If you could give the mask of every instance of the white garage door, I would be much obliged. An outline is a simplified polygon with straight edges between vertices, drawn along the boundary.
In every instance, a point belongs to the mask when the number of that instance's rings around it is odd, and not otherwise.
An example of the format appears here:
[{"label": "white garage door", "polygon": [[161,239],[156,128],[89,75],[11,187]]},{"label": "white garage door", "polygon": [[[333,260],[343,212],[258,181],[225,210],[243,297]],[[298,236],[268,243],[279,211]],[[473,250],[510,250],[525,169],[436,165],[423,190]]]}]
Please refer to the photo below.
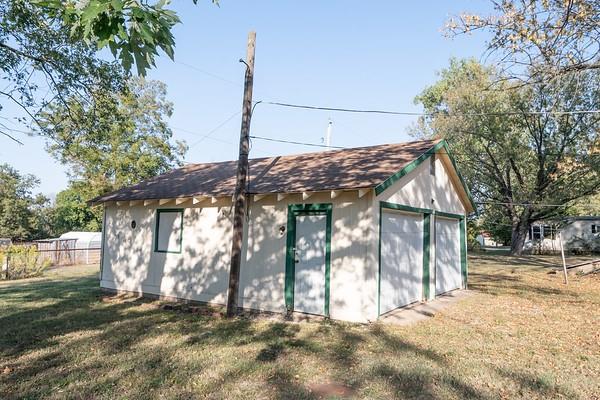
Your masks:
[{"label": "white garage door", "polygon": [[436,279],[436,295],[442,294],[462,287],[460,248],[460,225],[459,220],[436,217],[436,223],[435,227],[436,235],[435,249],[436,255],[436,269],[435,273]]},{"label": "white garage door", "polygon": [[422,299],[423,247],[423,216],[419,214],[406,214],[389,211],[382,211],[381,227],[380,292],[380,314]]}]

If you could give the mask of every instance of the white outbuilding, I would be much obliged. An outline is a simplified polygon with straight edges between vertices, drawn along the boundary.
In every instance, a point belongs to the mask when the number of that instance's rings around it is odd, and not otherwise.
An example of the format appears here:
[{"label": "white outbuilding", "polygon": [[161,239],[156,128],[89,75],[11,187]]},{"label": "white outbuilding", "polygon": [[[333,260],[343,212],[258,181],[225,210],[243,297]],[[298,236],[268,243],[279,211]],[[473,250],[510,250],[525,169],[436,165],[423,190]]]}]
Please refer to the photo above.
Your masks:
[{"label": "white outbuilding", "polygon": [[[376,320],[380,315],[415,302],[427,301],[447,292],[467,287],[466,215],[475,210],[469,193],[444,140],[426,140],[405,143],[256,159],[250,161],[248,199],[238,304],[242,307],[280,313],[293,312],[321,315],[340,320],[363,322]],[[236,161],[215,163],[192,164],[92,200],[92,204],[104,204],[104,222],[100,284],[104,289],[219,304],[226,303],[232,234],[232,200],[236,178]]]},{"label": "white outbuilding", "polygon": [[102,237],[102,232],[75,231],[71,231],[63,234],[59,237],[59,241],[67,241],[73,243],[71,250],[75,250],[74,253],[76,256],[76,262],[87,264],[98,262],[101,247]]}]

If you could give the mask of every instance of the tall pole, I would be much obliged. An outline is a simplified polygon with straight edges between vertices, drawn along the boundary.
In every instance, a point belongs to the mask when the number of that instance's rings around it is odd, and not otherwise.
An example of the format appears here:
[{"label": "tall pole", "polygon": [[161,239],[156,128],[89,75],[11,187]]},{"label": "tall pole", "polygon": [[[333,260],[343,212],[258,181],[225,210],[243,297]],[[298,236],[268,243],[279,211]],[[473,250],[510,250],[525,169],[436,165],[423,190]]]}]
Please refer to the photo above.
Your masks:
[{"label": "tall pole", "polygon": [[564,253],[564,249],[562,237],[562,232],[559,232],[558,236],[560,244],[561,255],[563,266],[564,280],[564,284],[568,284],[567,270],[565,257]]},{"label": "tall pole", "polygon": [[256,33],[252,30],[248,36],[247,55],[245,60],[239,60],[246,65],[243,102],[242,107],[243,110],[239,146],[239,153],[236,184],[234,199],[233,235],[232,240],[229,282],[227,304],[227,317],[232,317],[237,313],[238,305],[239,282],[245,212],[246,198],[246,182],[248,170],[249,140],[249,135],[251,119],[255,48]]}]

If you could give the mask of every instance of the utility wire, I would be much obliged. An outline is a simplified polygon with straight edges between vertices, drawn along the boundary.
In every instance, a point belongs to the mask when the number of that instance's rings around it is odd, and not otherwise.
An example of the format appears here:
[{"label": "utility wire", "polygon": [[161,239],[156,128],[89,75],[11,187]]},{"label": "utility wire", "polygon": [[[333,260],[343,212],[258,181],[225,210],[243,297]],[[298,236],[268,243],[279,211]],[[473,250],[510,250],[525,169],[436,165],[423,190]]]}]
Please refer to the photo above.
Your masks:
[{"label": "utility wire", "polygon": [[489,205],[503,205],[522,206],[545,207],[569,207],[573,205],[568,204],[555,204],[533,203],[525,203],[503,202],[481,201],[483,202],[475,202],[476,204]]},{"label": "utility wire", "polygon": [[237,87],[244,87],[241,84],[220,76],[211,72],[204,70],[193,65],[188,64],[180,61],[175,61],[175,63],[185,66],[196,71],[213,78],[229,84],[233,85]]},{"label": "utility wire", "polygon": [[[254,138],[256,139],[275,142],[291,144],[306,146],[337,149],[347,149],[347,147],[337,146],[328,146],[323,144],[295,141],[274,138],[270,137],[258,136],[250,136],[250,138]],[[459,155],[472,155],[476,154],[483,155],[487,155],[487,153],[481,153],[452,151],[448,152],[442,150],[436,151],[436,154]],[[544,155],[554,155],[575,156],[580,155],[585,156],[592,155],[594,154],[581,152],[581,153],[576,152],[572,152],[554,153],[545,152]]]},{"label": "utility wire", "polygon": [[[387,115],[421,116],[433,116],[439,114],[444,114],[444,112],[425,113],[421,112],[406,112],[386,110],[366,109],[341,108],[333,107],[326,107],[277,102],[264,101],[261,103],[272,105],[291,108],[326,111],[357,113],[382,114]],[[515,115],[566,115],[589,114],[600,114],[600,110],[578,110],[576,111],[517,111],[497,112],[475,113],[458,113],[452,112],[446,114],[450,115],[477,116],[492,116]]]},{"label": "utility wire", "polygon": [[[208,132],[200,137],[198,140],[191,144],[189,146],[190,149],[195,146],[199,144],[208,138],[213,139],[215,139],[210,137],[210,136],[230,121],[241,113],[241,111],[237,111],[231,115]],[[194,132],[179,128],[173,128],[184,132],[185,132],[193,134],[197,134]],[[224,142],[227,143],[232,144],[229,142]]]},{"label": "utility wire", "polygon": [[252,135],[251,134],[250,138],[268,141],[275,142],[291,144],[307,146],[316,147],[328,148],[335,149],[345,149],[345,147],[335,146],[330,146],[319,144],[302,142],[286,140],[272,138]]}]

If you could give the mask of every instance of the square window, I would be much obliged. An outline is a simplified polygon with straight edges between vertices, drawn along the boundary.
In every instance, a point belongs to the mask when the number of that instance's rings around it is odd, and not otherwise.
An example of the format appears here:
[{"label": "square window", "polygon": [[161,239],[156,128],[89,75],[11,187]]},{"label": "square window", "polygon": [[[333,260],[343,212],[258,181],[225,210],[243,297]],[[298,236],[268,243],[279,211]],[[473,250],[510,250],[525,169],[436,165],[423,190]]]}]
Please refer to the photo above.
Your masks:
[{"label": "square window", "polygon": [[533,240],[540,240],[542,239],[541,226],[537,225],[536,225],[532,227],[532,236]]},{"label": "square window", "polygon": [[180,253],[182,249],[183,210],[184,209],[158,209],[156,215],[155,241],[154,252],[171,253]]}]

